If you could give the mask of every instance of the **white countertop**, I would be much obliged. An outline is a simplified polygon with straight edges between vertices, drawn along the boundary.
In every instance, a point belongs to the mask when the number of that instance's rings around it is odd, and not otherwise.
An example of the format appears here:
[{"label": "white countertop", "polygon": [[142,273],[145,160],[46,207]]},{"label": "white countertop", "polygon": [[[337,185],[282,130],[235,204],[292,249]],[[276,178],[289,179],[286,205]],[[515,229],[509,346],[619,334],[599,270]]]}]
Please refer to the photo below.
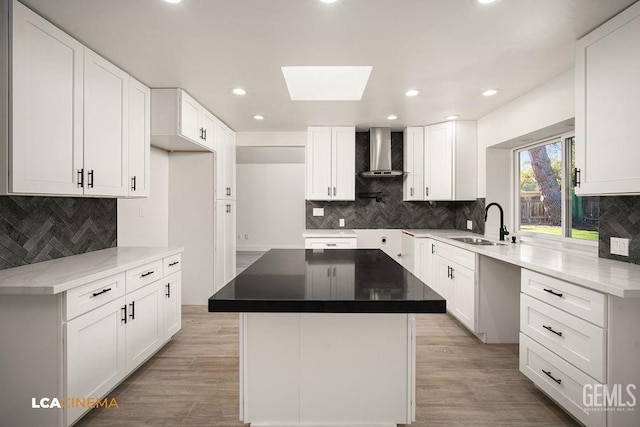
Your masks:
[{"label": "white countertop", "polygon": [[464,249],[560,279],[591,289],[620,297],[640,297],[640,265],[611,260],[585,254],[585,255],[560,250],[541,247],[525,243],[507,243],[503,246],[481,246],[468,244],[452,240],[448,237],[474,236],[482,238],[486,237],[468,232],[456,230],[402,230],[418,238],[431,238]]},{"label": "white countertop", "polygon": [[141,247],[116,247],[52,260],[8,269],[0,270],[0,294],[57,294],[89,282],[96,280],[166,257],[183,252],[183,248]]},{"label": "white countertop", "polygon": [[351,229],[320,229],[316,230],[306,230],[303,234],[303,238],[353,238],[357,237],[357,233]]}]

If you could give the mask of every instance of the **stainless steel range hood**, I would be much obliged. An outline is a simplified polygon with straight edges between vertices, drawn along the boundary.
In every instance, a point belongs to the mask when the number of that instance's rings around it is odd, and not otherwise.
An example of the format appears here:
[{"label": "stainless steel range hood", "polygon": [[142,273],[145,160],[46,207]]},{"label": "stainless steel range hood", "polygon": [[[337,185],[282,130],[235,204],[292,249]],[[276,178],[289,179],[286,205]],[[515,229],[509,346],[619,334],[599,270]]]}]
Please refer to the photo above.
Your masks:
[{"label": "stainless steel range hood", "polygon": [[360,176],[368,178],[396,177],[403,175],[403,171],[392,170],[391,149],[391,128],[370,128],[370,166],[369,171],[363,172]]}]

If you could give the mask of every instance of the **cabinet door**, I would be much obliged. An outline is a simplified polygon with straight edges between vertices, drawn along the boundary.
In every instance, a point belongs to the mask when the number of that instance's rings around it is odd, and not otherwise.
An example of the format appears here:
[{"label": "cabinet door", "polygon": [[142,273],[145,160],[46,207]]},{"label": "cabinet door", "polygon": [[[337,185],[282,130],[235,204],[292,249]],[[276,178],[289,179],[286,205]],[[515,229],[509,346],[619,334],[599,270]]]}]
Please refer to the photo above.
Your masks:
[{"label": "cabinet door", "polygon": [[223,123],[218,121],[216,125],[216,198],[219,200],[230,200],[235,192],[230,181],[230,177],[234,175],[235,166],[230,164],[232,161],[235,165],[235,147],[233,147],[233,153],[228,153],[231,148],[230,135],[230,131]]},{"label": "cabinet door", "polygon": [[405,174],[403,184],[403,200],[407,201],[420,200],[424,200],[424,187],[423,183],[424,167],[424,127],[408,127],[404,133],[404,140],[403,161]]},{"label": "cabinet door", "polygon": [[416,268],[417,272],[417,275],[424,283],[433,288],[433,273],[434,265],[433,267],[435,248],[435,242],[431,239],[419,239],[418,256],[417,262],[420,266]]},{"label": "cabinet door", "polygon": [[181,274],[179,271],[168,276],[163,279],[163,291],[164,295],[163,302],[163,337],[165,341],[170,338],[181,329]]},{"label": "cabinet door", "polygon": [[202,138],[202,144],[214,151],[217,149],[216,144],[217,119],[210,113],[206,110],[202,109],[201,112],[201,126],[202,130],[200,135]]},{"label": "cabinet door", "polygon": [[401,262],[404,268],[409,270],[413,275],[415,270],[415,237],[407,234],[403,232],[401,236]]},{"label": "cabinet door", "polygon": [[332,287],[331,291],[332,299],[345,300],[352,300],[355,295],[355,264],[335,264],[332,269]]},{"label": "cabinet door", "polygon": [[15,193],[75,195],[84,193],[79,185],[80,177],[79,171],[83,168],[83,67],[84,46],[18,2],[13,2],[11,82],[12,92],[11,101],[11,135],[9,191]]},{"label": "cabinet door", "polygon": [[227,194],[229,199],[236,200],[236,133],[233,131],[227,128],[226,149],[225,174],[228,190]]},{"label": "cabinet door", "polygon": [[425,147],[424,174],[425,200],[453,200],[453,135],[452,122],[443,123],[425,127]]},{"label": "cabinet door", "polygon": [[454,285],[453,312],[456,317],[466,326],[471,330],[475,332],[475,273],[471,270],[460,266],[456,264],[452,264],[452,272]]},{"label": "cabinet door", "polygon": [[333,127],[332,132],[332,200],[336,200],[355,201],[355,127]]},{"label": "cabinet door", "polygon": [[201,108],[200,104],[196,101],[184,91],[180,91],[180,132],[183,136],[192,140],[200,144],[204,142],[202,138],[201,127],[200,122]]},{"label": "cabinet door", "polygon": [[148,196],[150,192],[150,95],[150,89],[131,77],[129,84],[129,125],[128,129],[129,135],[129,196]]},{"label": "cabinet door", "polygon": [[435,274],[434,281],[436,285],[435,290],[447,301],[447,311],[453,311],[455,294],[454,283],[450,276],[450,264],[448,260],[435,254]]},{"label": "cabinet door", "polygon": [[228,201],[228,209],[225,215],[224,249],[224,255],[225,259],[224,263],[225,267],[225,283],[227,283],[235,277],[236,273],[236,212],[235,214],[236,206],[236,201]]},{"label": "cabinet door", "polygon": [[[125,331],[126,327],[124,319],[125,296],[76,318],[65,325],[66,357],[64,396],[76,398],[89,397],[102,397],[120,382],[126,375]],[[85,412],[87,408],[70,408],[65,410],[67,426],[77,419]]]},{"label": "cabinet door", "polygon": [[332,155],[332,131],[330,127],[308,127],[308,139],[306,149],[306,160],[305,164],[306,174],[306,196],[307,200],[332,200],[332,173],[331,169]]},{"label": "cabinet door", "polygon": [[576,194],[584,195],[640,193],[640,169],[637,164],[640,157],[640,145],[637,138],[640,133],[640,87],[638,80],[640,70],[640,5],[636,4],[577,42],[576,49],[576,165],[580,170],[580,186],[576,186]]},{"label": "cabinet door", "polygon": [[307,265],[305,272],[305,297],[324,300],[331,300],[331,287],[332,283],[333,269],[331,265]]},{"label": "cabinet door", "polygon": [[163,344],[163,316],[162,312],[163,306],[163,279],[127,294],[127,326],[126,341],[127,371],[133,370],[155,352]]},{"label": "cabinet door", "polygon": [[129,76],[125,72],[88,49],[85,48],[84,123],[84,162],[86,181],[84,194],[108,196],[124,196],[128,194],[129,185],[128,168],[128,116]]}]

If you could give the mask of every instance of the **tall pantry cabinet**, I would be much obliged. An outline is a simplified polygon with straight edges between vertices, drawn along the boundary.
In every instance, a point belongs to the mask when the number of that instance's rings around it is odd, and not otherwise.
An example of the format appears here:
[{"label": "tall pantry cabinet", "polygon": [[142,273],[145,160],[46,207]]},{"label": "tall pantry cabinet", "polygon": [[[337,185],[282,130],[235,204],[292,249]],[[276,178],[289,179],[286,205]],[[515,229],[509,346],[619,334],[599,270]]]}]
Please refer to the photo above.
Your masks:
[{"label": "tall pantry cabinet", "polygon": [[235,276],[236,252],[236,176],[236,133],[219,121],[216,130],[216,140],[217,144],[216,159],[216,223],[215,256],[214,268],[215,274],[215,290],[217,291]]}]

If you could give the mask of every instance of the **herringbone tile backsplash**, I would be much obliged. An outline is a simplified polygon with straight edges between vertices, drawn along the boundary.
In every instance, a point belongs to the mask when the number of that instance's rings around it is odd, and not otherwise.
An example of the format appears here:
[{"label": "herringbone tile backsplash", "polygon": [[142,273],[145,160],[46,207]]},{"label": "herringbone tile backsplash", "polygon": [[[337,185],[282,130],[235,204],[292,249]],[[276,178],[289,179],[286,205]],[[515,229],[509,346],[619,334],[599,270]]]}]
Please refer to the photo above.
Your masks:
[{"label": "herringbone tile backsplash", "polygon": [[[306,229],[328,229],[339,228],[339,218],[345,218],[346,228],[355,229],[397,228],[414,229],[456,228],[466,230],[466,219],[472,219],[474,224],[473,232],[484,234],[484,199],[468,202],[437,202],[433,205],[428,202],[403,202],[402,197],[402,177],[365,179],[357,175],[355,184],[356,200],[352,202],[336,202],[306,201]],[[356,137],[356,174],[367,170],[369,166],[369,132],[357,132]],[[392,165],[394,170],[403,170],[403,132],[392,132]],[[380,201],[370,198],[357,197],[359,193],[382,192]],[[323,207],[326,214],[322,217],[314,217],[311,210],[315,207]]]},{"label": "herringbone tile backsplash", "polygon": [[10,196],[0,198],[0,269],[4,269],[84,253],[117,246],[117,200],[115,199]]},{"label": "herringbone tile backsplash", "polygon": [[[640,196],[604,196],[600,197],[599,206],[600,215],[599,224],[599,257],[606,258],[631,263],[640,264]],[[610,237],[626,238],[630,239],[629,250],[629,257],[610,254]]]}]

